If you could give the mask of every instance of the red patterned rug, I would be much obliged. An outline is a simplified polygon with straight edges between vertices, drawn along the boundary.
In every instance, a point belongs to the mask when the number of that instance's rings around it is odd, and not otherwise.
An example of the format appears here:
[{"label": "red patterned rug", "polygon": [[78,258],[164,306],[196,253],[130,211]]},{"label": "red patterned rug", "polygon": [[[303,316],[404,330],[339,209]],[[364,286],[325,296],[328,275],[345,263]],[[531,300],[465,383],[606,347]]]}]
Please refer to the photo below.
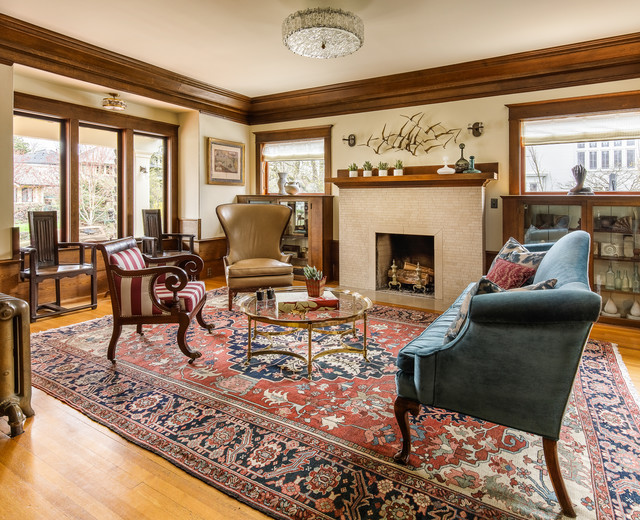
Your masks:
[{"label": "red patterned rug", "polygon": [[[175,344],[175,326],[147,326],[141,338],[132,327],[122,332],[115,367],[105,358],[112,327],[110,317],[32,335],[32,361],[34,385],[108,427],[129,440],[164,457],[182,469],[256,509],[277,518],[406,519],[559,518],[559,509],[543,461],[541,438],[455,413],[425,408],[412,428],[414,452],[407,468],[393,463],[392,456],[400,447],[400,435],[393,415],[395,356],[400,348],[427,326],[436,316],[417,311],[381,306],[372,308],[368,325],[369,363],[357,354],[334,354],[316,360],[311,381],[301,360],[275,355],[256,357],[246,366],[247,321],[241,313],[225,310],[226,292],[221,290],[210,292],[205,315],[219,326],[212,336],[196,326],[189,327],[188,342],[204,354],[190,366]],[[558,445],[560,459],[570,495],[580,518],[640,520],[640,418],[638,401],[614,346],[601,342],[588,343]],[[278,339],[304,347],[306,332],[294,339]],[[317,339],[321,345],[337,339],[328,335]]]}]

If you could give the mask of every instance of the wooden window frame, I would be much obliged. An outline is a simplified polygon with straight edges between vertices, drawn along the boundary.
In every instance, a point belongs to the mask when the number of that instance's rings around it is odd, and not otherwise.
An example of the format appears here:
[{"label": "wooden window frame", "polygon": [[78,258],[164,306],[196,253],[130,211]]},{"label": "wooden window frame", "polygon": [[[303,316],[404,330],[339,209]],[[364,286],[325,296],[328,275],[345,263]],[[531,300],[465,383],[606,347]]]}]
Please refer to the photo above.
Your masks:
[{"label": "wooden window frame", "polygon": [[[255,138],[255,193],[263,195],[267,194],[268,184],[267,173],[267,169],[263,169],[262,152],[264,145],[268,143],[322,138],[324,141],[324,179],[331,177],[332,168],[331,163],[331,137],[332,125],[287,129],[259,132],[254,132]],[[331,183],[324,182],[324,194],[331,195]]]},{"label": "wooden window frame", "polygon": [[[530,193],[525,190],[525,183],[526,161],[522,135],[523,122],[527,121],[566,116],[575,116],[602,113],[640,110],[640,91],[625,92],[527,103],[506,105],[509,110],[509,195],[528,195],[559,194],[559,192],[540,192]],[[619,195],[619,193],[597,192],[601,195]],[[631,194],[639,194],[640,192],[625,192]]]},{"label": "wooden window frame", "polygon": [[18,115],[49,118],[62,121],[61,152],[61,216],[61,241],[77,241],[79,237],[79,170],[78,155],[79,127],[84,125],[118,131],[118,237],[133,236],[134,232],[134,134],[147,135],[166,139],[166,151],[164,185],[165,210],[163,212],[163,227],[169,232],[177,231],[179,227],[178,216],[178,126],[171,124],[69,103],[16,92],[14,96],[14,113]]}]

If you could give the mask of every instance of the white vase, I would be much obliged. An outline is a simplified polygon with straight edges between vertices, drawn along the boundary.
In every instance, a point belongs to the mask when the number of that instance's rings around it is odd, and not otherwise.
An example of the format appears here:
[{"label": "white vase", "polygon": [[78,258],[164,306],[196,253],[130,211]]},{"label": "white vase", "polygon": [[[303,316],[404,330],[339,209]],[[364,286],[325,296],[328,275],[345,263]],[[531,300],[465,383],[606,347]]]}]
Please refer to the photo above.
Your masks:
[{"label": "white vase", "polygon": [[378,176],[387,176],[388,172],[388,170],[378,170]]},{"label": "white vase", "polygon": [[279,194],[281,195],[285,195],[287,194],[285,190],[285,185],[287,181],[288,173],[286,172],[277,172],[278,178],[279,176],[278,182]]},{"label": "white vase", "polygon": [[358,171],[356,170],[349,170],[349,177],[358,177]]},{"label": "white vase", "polygon": [[403,169],[394,169],[394,176],[402,176],[403,174]]},{"label": "white vase", "polygon": [[366,177],[371,177],[372,175],[372,171],[370,170],[363,170],[363,176]]},{"label": "white vase", "polygon": [[605,305],[604,310],[607,314],[611,314],[611,315],[615,314],[619,311],[618,310],[616,305],[611,298],[609,298]]},{"label": "white vase", "polygon": [[629,312],[630,315],[636,317],[640,317],[640,305],[636,299]]}]

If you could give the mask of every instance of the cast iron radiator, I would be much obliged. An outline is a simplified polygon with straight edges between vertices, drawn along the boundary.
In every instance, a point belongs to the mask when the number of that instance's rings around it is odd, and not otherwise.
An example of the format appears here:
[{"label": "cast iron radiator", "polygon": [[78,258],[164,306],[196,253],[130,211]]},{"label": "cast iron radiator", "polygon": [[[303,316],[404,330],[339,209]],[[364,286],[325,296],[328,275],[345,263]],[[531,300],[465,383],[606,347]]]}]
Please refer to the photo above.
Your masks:
[{"label": "cast iron radiator", "polygon": [[23,433],[23,425],[26,418],[35,414],[31,406],[31,373],[30,350],[30,319],[28,302],[5,294],[0,293],[0,417],[7,415],[12,437]]}]

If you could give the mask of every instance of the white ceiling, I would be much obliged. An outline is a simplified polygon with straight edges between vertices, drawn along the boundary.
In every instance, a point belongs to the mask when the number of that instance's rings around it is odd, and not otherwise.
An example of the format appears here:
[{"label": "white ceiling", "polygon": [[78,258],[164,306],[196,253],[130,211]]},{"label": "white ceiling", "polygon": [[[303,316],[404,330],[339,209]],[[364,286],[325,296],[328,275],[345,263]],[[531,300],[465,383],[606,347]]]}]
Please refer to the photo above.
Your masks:
[{"label": "white ceiling", "polygon": [[[640,0],[475,0],[337,0],[332,2],[307,0],[75,0],[0,0],[0,12],[121,54],[251,97],[417,70],[640,31]],[[365,44],[359,51],[347,57],[329,60],[303,58],[288,51],[281,42],[281,23],[288,15],[298,10],[317,6],[332,6],[352,11],[363,19],[365,30]]]}]

